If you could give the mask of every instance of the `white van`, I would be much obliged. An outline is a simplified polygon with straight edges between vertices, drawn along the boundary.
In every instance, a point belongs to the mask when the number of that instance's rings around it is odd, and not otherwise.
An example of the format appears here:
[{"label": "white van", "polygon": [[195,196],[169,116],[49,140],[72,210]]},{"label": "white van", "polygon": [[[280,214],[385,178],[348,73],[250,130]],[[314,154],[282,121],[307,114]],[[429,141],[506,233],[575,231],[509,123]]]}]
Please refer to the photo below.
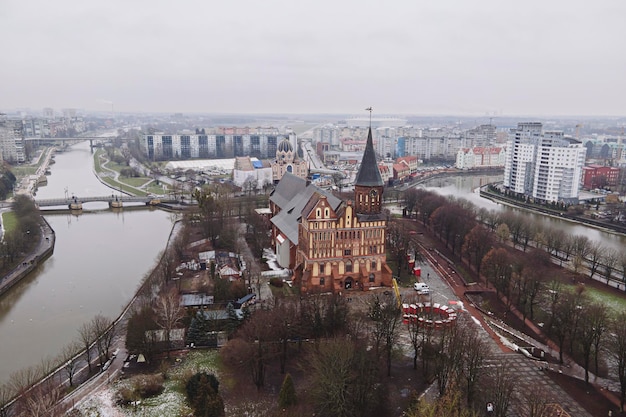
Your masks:
[{"label": "white van", "polygon": [[422,282],[416,282],[413,287],[416,292],[421,295],[425,294],[429,294],[429,288],[427,284]]}]

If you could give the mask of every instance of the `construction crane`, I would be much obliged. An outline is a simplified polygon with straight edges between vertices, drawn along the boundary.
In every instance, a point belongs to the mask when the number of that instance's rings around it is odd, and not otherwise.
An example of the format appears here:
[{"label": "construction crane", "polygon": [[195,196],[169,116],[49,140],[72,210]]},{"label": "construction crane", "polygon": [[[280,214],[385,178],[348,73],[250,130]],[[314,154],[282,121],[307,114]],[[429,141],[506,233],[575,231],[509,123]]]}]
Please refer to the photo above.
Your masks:
[{"label": "construction crane", "polygon": [[394,293],[395,294],[398,306],[398,308],[402,308],[402,301],[400,292],[398,284],[396,278],[392,278],[392,281]]}]

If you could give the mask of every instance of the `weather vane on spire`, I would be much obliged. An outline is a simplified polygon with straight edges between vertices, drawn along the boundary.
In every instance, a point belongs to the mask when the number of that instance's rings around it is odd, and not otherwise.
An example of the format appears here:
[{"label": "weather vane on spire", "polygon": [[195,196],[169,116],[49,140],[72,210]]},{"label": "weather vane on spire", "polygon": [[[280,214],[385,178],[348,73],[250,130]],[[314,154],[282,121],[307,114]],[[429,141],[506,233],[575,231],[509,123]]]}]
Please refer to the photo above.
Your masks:
[{"label": "weather vane on spire", "polygon": [[373,110],[371,106],[367,108],[364,110],[369,111],[370,115],[369,116],[369,126],[371,130],[372,111]]}]

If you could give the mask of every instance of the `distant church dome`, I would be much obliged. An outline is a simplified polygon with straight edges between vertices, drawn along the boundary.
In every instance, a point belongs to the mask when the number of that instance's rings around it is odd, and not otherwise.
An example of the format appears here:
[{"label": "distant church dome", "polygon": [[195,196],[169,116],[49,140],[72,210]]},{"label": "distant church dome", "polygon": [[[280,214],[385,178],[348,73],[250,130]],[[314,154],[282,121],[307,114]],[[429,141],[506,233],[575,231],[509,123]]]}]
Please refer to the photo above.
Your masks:
[{"label": "distant church dome", "polygon": [[279,164],[292,163],[295,158],[295,154],[292,145],[288,139],[285,139],[278,144],[276,154],[276,160]]},{"label": "distant church dome", "polygon": [[293,148],[291,143],[288,138],[283,140],[278,145],[277,151],[280,152],[293,152]]}]

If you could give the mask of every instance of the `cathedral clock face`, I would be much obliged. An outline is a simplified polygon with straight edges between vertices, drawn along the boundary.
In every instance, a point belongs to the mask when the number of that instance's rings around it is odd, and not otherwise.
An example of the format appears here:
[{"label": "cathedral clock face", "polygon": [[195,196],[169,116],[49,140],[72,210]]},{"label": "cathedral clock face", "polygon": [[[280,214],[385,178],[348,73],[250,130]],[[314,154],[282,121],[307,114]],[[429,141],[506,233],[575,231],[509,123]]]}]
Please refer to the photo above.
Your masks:
[{"label": "cathedral clock face", "polygon": [[370,196],[373,200],[374,199],[377,197],[378,193],[377,191],[373,189],[373,190],[370,191]]}]

